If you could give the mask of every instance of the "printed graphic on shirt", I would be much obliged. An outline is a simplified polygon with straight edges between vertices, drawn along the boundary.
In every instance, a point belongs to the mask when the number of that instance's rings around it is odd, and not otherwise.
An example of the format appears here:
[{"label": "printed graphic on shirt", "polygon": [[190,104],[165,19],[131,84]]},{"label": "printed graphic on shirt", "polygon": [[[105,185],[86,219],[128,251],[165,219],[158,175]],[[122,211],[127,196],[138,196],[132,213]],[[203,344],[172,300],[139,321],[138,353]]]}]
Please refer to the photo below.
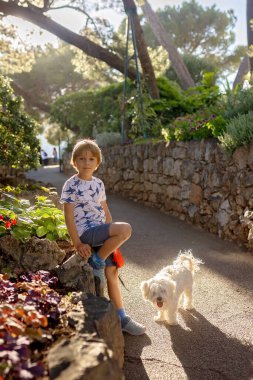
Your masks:
[{"label": "printed graphic on shirt", "polygon": [[82,180],[76,175],[75,175],[65,182],[60,199],[61,203],[71,203],[75,204],[74,211],[74,217],[79,236],[81,236],[83,232],[91,227],[105,223],[106,218],[104,210],[102,206],[101,207],[101,202],[106,200],[105,188],[103,182],[99,179],[93,176],[91,181]]}]

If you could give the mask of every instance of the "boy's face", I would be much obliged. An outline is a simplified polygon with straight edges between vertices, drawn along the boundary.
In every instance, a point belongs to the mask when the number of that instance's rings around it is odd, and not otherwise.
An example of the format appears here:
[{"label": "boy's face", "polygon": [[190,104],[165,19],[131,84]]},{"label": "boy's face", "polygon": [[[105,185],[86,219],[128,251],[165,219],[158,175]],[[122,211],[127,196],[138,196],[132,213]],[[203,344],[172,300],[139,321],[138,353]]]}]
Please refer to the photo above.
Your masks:
[{"label": "boy's face", "polygon": [[94,171],[97,169],[98,165],[98,161],[96,157],[94,156],[92,152],[88,151],[82,151],[79,156],[77,156],[75,161],[74,162],[76,168],[81,179],[90,180],[92,176]]}]

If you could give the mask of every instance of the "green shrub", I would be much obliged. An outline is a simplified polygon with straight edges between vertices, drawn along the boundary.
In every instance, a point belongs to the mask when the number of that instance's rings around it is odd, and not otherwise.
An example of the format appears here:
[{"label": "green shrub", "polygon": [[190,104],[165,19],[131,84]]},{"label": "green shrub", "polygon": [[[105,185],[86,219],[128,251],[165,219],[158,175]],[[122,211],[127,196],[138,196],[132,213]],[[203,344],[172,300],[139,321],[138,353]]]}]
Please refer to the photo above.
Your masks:
[{"label": "green shrub", "polygon": [[215,83],[215,77],[216,79],[215,73],[211,72],[207,72],[203,74],[203,78],[201,84],[195,87],[189,89],[185,91],[185,95],[187,98],[187,103],[188,113],[192,113],[207,106],[211,106],[216,105],[221,98],[221,93],[219,87]]},{"label": "green shrub", "polygon": [[230,120],[237,116],[244,114],[246,114],[251,111],[253,110],[253,87],[250,88],[246,90],[240,89],[239,88],[235,91],[230,91],[226,93],[224,104],[224,114],[225,118]]},{"label": "green shrub", "polygon": [[24,111],[22,100],[21,98],[15,96],[8,80],[2,76],[0,76],[0,144],[1,148],[0,161],[0,165],[4,165],[10,167],[27,170],[32,168],[36,168],[39,164],[38,149],[39,145],[39,141],[36,137],[37,133],[37,123],[27,115]]},{"label": "green shrub", "polygon": [[141,137],[156,137],[160,136],[161,132],[161,123],[160,119],[155,111],[151,105],[152,101],[149,95],[144,91],[143,95],[141,100],[137,94],[131,97],[128,101],[128,105],[126,115],[126,117],[128,120],[129,127],[127,133],[130,138],[134,139]]},{"label": "green shrub", "polygon": [[228,152],[233,153],[236,148],[243,145],[247,145],[249,143],[253,140],[253,113],[249,113],[245,115],[240,115],[233,119],[227,124],[226,129],[223,135],[218,138],[221,144]]},{"label": "green shrub", "polygon": [[206,125],[209,130],[211,130],[212,135],[213,137],[217,137],[222,135],[226,127],[226,122],[223,116],[221,115],[219,115],[209,120]]},{"label": "green shrub", "polygon": [[212,137],[216,137],[222,133],[225,127],[226,123],[224,119],[221,115],[217,115],[212,112],[212,108],[196,112],[195,114],[188,114],[184,116],[176,118],[167,128],[162,128],[162,134],[166,141],[172,140],[181,141],[185,141],[195,139],[203,139]]},{"label": "green shrub", "polygon": [[[151,99],[147,92],[143,87],[143,96],[141,100],[135,86],[131,83],[127,81],[127,101],[125,107],[125,127],[128,137],[134,139],[143,136],[153,138],[157,138],[161,137],[162,125],[167,125],[173,121],[176,117],[182,117],[186,114],[194,113],[199,110],[207,107],[209,108],[217,103],[221,95],[218,86],[215,85],[215,73],[205,73],[200,85],[185,91],[182,90],[177,83],[172,81],[165,77],[158,77],[157,83],[160,94],[160,99]],[[60,97],[55,102],[52,107],[51,119],[60,124],[63,129],[69,129],[74,132],[76,137],[93,136],[94,126],[97,133],[112,132],[120,132],[122,120],[123,106],[123,83],[118,83],[106,87],[97,91],[84,91]],[[196,138],[199,134],[203,137],[211,133],[203,130],[201,131],[195,131]],[[179,133],[178,138],[185,138],[183,132],[183,136]]]},{"label": "green shrub", "polygon": [[75,133],[75,137],[92,137],[94,127],[98,133],[109,132],[118,132],[120,129],[120,125],[122,110],[123,83],[108,86],[97,91],[83,91],[58,97],[52,106],[51,115],[51,120],[60,124],[63,129],[68,129]]}]

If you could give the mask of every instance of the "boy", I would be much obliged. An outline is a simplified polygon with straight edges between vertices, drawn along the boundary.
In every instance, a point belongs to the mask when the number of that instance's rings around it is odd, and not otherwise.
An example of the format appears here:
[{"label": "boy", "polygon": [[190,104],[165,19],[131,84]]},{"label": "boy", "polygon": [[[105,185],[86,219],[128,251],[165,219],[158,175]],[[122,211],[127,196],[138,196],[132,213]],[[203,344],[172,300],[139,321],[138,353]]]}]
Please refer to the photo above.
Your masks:
[{"label": "boy", "polygon": [[[111,215],[106,202],[106,196],[103,182],[99,179],[93,176],[94,171],[96,170],[102,161],[102,157],[100,149],[95,141],[86,139],[77,143],[73,149],[71,161],[72,166],[76,169],[77,173],[65,182],[62,192],[61,201],[64,205],[64,212],[67,228],[72,241],[80,256],[86,259],[89,258],[89,264],[93,267],[94,275],[100,278],[101,286],[105,286],[105,275],[107,280],[108,293],[111,300],[116,308],[121,321],[122,331],[127,332],[132,335],[142,335],[145,331],[145,327],[136,322],[126,315],[122,300],[118,279],[118,271],[116,265],[112,260],[112,252],[130,238],[131,234],[131,226],[125,222],[113,223]],[[92,252],[92,247],[97,247],[95,251]]]}]

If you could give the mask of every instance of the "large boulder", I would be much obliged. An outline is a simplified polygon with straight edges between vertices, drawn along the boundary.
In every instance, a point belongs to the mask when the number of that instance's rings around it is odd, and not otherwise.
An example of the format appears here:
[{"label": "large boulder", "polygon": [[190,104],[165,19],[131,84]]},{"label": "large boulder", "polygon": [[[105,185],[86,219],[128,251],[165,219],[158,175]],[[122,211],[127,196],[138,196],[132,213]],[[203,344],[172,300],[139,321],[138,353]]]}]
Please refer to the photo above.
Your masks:
[{"label": "large boulder", "polygon": [[52,270],[59,264],[63,261],[66,255],[62,248],[61,250],[55,241],[51,241],[47,239],[40,239],[36,237],[33,237],[26,242],[22,242],[15,238],[10,235],[7,235],[0,238],[0,252],[5,258],[6,262],[10,261],[12,268],[25,271]]},{"label": "large boulder", "polygon": [[116,311],[112,303],[106,299],[101,297],[89,296],[82,292],[73,292],[69,300],[74,305],[69,308],[68,317],[68,324],[73,330],[73,335],[68,339],[61,340],[49,351],[48,358],[49,375],[50,379],[65,380],[77,380],[81,379],[88,380],[123,380],[124,376],[122,370],[124,359],[124,341],[119,319]]},{"label": "large boulder", "polygon": [[49,375],[50,379],[65,380],[123,380],[124,376],[122,371],[119,367],[117,361],[113,358],[113,353],[102,340],[90,334],[79,334],[73,336],[69,339],[63,339],[50,350],[48,357]]},{"label": "large boulder", "polygon": [[100,297],[90,296],[78,303],[69,314],[68,321],[70,326],[75,328],[76,331],[81,334],[86,333],[95,333],[100,338],[102,338],[113,352],[116,360],[121,368],[123,367],[124,359],[124,340],[119,318],[115,308],[110,300]]},{"label": "large boulder", "polygon": [[82,259],[78,254],[74,254],[66,261],[60,265],[55,268],[55,272],[59,280],[63,287],[67,289],[83,291],[87,294],[91,294],[96,295],[95,289],[95,285],[93,271],[91,267],[87,264],[87,260]]}]

